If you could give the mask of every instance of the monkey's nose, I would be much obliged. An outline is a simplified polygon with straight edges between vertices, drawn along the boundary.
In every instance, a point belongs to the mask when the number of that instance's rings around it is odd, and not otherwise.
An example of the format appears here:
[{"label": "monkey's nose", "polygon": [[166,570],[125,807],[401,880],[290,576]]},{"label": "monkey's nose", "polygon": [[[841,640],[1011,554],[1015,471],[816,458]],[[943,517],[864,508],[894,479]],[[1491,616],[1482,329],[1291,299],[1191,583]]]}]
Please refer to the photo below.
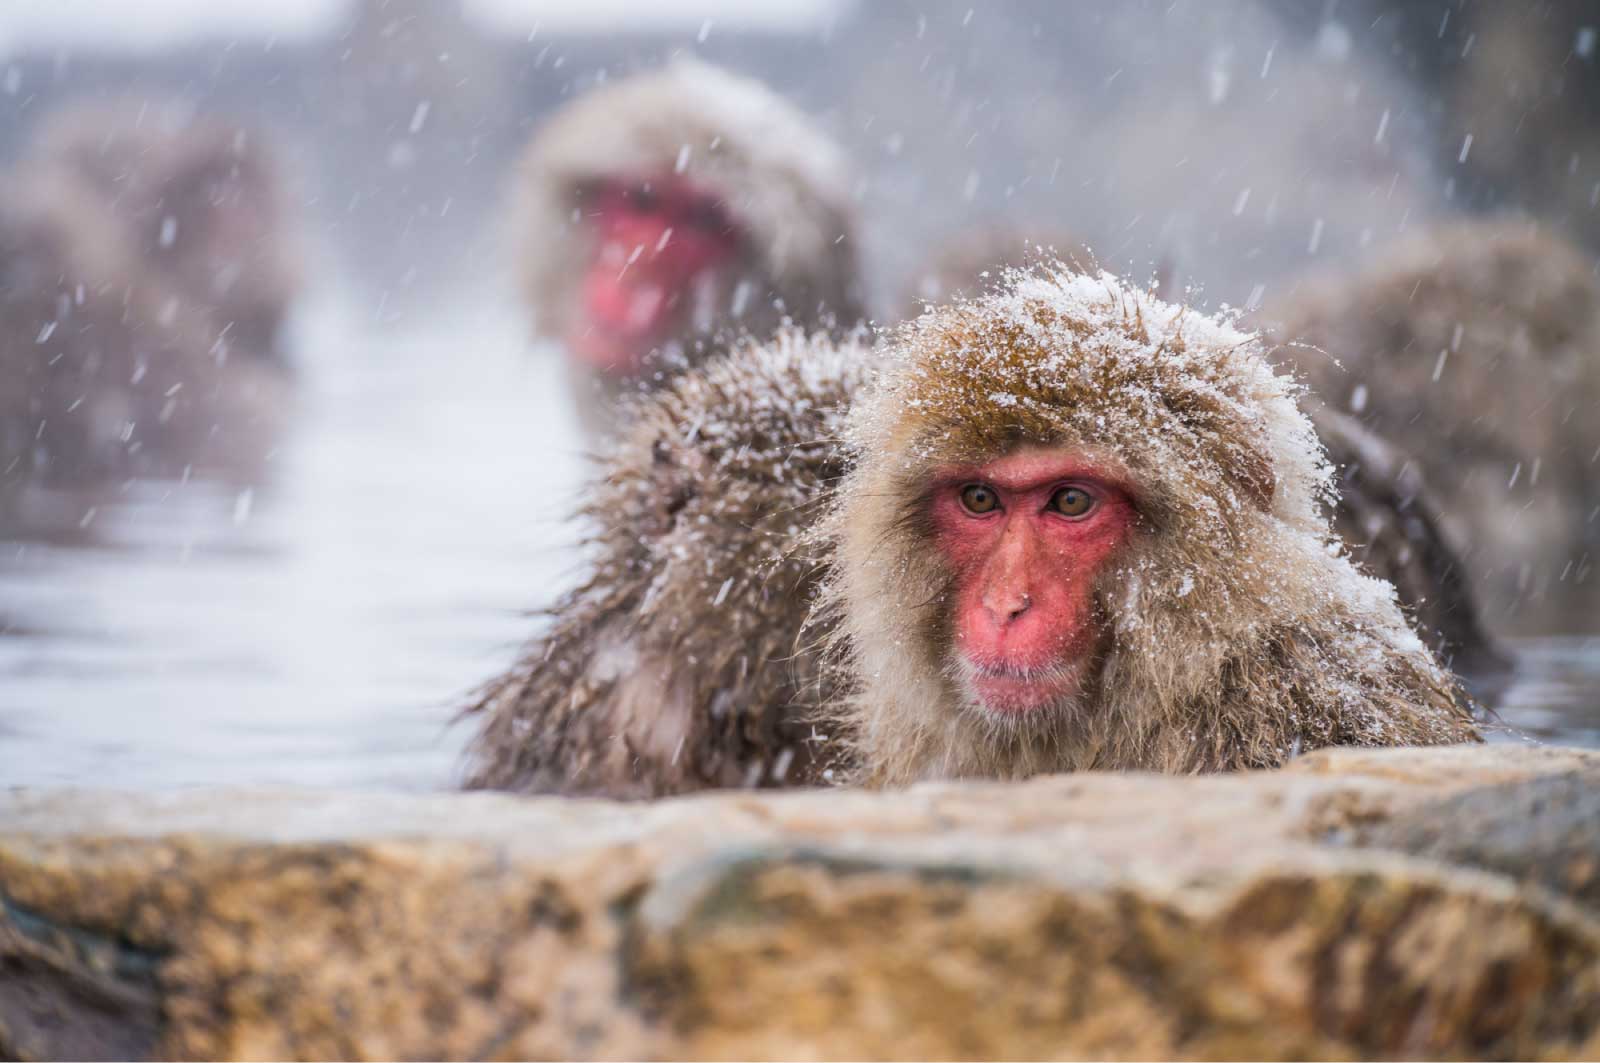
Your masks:
[{"label": "monkey's nose", "polygon": [[987,604],[988,610],[993,618],[1002,626],[1015,622],[1028,612],[1032,605],[1031,595],[1025,592],[1000,595]]}]

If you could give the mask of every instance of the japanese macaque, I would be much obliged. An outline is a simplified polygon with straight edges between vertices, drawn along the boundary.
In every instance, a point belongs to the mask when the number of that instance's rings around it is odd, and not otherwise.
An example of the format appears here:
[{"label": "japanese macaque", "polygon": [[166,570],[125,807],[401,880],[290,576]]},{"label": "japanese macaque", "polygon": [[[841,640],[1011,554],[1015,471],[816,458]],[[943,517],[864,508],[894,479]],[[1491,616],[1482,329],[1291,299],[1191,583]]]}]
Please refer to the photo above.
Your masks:
[{"label": "japanese macaque", "polygon": [[1332,478],[1291,381],[1272,372],[1259,339],[1102,276],[1058,275],[1016,278],[1006,290],[922,317],[900,339],[874,387],[853,410],[848,440],[855,462],[823,531],[834,550],[824,600],[839,619],[834,637],[853,685],[841,708],[866,779],[891,784],[931,777],[1000,776],[1091,768],[1197,771],[1277,765],[1301,749],[1337,744],[1384,745],[1468,741],[1476,733],[1454,684],[1410,629],[1389,585],[1363,575],[1337,551],[1320,505]]},{"label": "japanese macaque", "polygon": [[845,470],[838,440],[849,399],[865,381],[872,354],[857,337],[837,342],[784,330],[772,341],[674,377],[651,396],[624,400],[633,426],[615,441],[601,481],[585,503],[597,563],[585,582],[551,610],[551,625],[510,672],[486,686],[471,709],[482,725],[471,751],[469,787],[646,798],[716,787],[780,786],[819,782],[831,768],[832,749],[821,741],[805,710],[828,699],[822,654],[798,641],[822,572],[801,542],[819,518],[821,499]]},{"label": "japanese macaque", "polygon": [[1309,282],[1268,313],[1282,342],[1276,356],[1294,362],[1323,399],[1402,447],[1418,465],[1480,598],[1489,627],[1508,632],[1594,628],[1600,613],[1600,581],[1593,575],[1600,533],[1600,287],[1586,258],[1558,238],[1519,221],[1463,221],[1403,239],[1366,271]]},{"label": "japanese macaque", "polygon": [[[1391,583],[1425,639],[1454,669],[1486,677],[1503,669],[1507,661],[1482,626],[1471,587],[1419,471],[1402,452],[1369,429],[1312,399],[1302,402],[1336,471],[1333,528],[1367,572]],[[1093,250],[1066,237],[1048,247],[1009,228],[992,226],[963,234],[933,256],[903,304],[906,316],[914,316],[926,302],[961,293],[981,292],[1004,285],[1008,268],[1022,268],[1052,255],[1084,269],[1098,270]],[[1162,292],[1167,276],[1153,278],[1155,291]]]},{"label": "japanese macaque", "polygon": [[252,475],[269,449],[285,397],[282,373],[245,358],[225,359],[214,320],[145,267],[145,259],[104,197],[76,172],[58,166],[24,165],[0,181],[0,495],[16,507],[24,486],[83,487],[139,476],[176,477],[190,468]]},{"label": "japanese macaque", "polygon": [[260,132],[222,117],[197,115],[176,101],[126,106],[79,105],[47,118],[35,138],[30,161],[38,165],[57,166],[80,177],[124,227],[142,272],[153,274],[193,311],[210,315],[221,346],[232,352],[269,361],[281,359],[284,324],[302,284],[300,256],[275,155]]},{"label": "japanese macaque", "polygon": [[791,340],[726,359],[676,383],[645,416],[590,512],[604,527],[596,576],[556,610],[554,626],[482,700],[469,786],[647,796],[699,787],[796,784],[831,778],[875,785],[1098,768],[1189,772],[1279,765],[1299,751],[1334,744],[1389,745],[1473,741],[1477,733],[1459,689],[1410,627],[1388,584],[1361,574],[1338,548],[1321,507],[1332,478],[1292,381],[1273,372],[1260,339],[1116,281],[1054,268],[1010,276],[998,291],[918,317],[875,353]]},{"label": "japanese macaque", "polygon": [[281,325],[298,280],[284,236],[281,195],[271,164],[251,134],[230,123],[195,118],[185,109],[161,105],[131,108],[84,105],[47,118],[28,158],[7,177],[0,209],[0,347],[0,492],[15,505],[25,484],[77,487],[141,476],[173,477],[194,469],[253,479],[271,449],[286,404],[287,386],[277,347]]},{"label": "japanese macaque", "polygon": [[521,282],[537,335],[565,346],[580,416],[591,435],[609,435],[619,394],[652,388],[725,346],[733,333],[766,338],[786,319],[808,329],[854,325],[860,318],[853,211],[846,165],[838,148],[801,113],[760,85],[697,62],[680,59],[660,70],[598,87],[552,116],[527,148],[517,176]]}]

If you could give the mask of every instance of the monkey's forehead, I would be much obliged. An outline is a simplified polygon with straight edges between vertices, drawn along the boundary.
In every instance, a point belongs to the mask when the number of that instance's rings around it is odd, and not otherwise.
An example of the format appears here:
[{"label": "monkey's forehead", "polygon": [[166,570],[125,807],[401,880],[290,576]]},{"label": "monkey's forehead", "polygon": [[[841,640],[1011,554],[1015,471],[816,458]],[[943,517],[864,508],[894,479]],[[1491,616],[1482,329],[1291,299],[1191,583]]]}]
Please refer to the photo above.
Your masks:
[{"label": "monkey's forehead", "polygon": [[622,171],[646,174],[673,173],[714,185],[727,199],[762,198],[756,180],[778,184],[785,195],[801,193],[847,213],[852,201],[848,164],[842,150],[802,111],[760,83],[698,61],[677,60],[661,68],[595,88],[556,113],[533,141],[525,164],[560,183],[571,184]]},{"label": "monkey's forehead", "polygon": [[1116,449],[1086,441],[1050,443],[1031,439],[1019,439],[1002,449],[982,453],[966,448],[942,445],[936,440],[927,440],[911,449],[910,479],[923,486],[974,479],[989,481],[1003,488],[1036,483],[1042,480],[1062,480],[1086,477],[1118,488],[1131,497],[1140,496],[1140,477],[1134,467]]},{"label": "monkey's forehead", "polygon": [[916,475],[932,463],[988,460],[1028,443],[1091,451],[1131,472],[1143,494],[1230,505],[1241,499],[1261,510],[1283,505],[1301,519],[1328,476],[1314,430],[1296,404],[1302,389],[1292,378],[1274,371],[1259,337],[1236,328],[1231,314],[1210,315],[1168,303],[1107,273],[1083,274],[1056,263],[1032,273],[1012,271],[995,292],[933,311],[900,330],[889,344],[880,380],[852,413],[848,435],[860,462],[870,466],[885,459],[901,468],[891,475]]},{"label": "monkey's forehead", "polygon": [[1227,316],[1211,316],[1165,302],[1106,273],[1091,276],[1056,264],[1043,274],[1011,272],[1000,291],[933,311],[901,330],[889,348],[878,401],[864,404],[881,430],[902,422],[967,424],[975,435],[993,439],[1002,429],[1031,434],[1048,433],[1052,425],[1103,423],[1108,432],[1141,426],[1152,430],[1174,422],[1211,423],[1223,418],[1245,427],[1259,420],[1267,402],[1295,393],[1294,382],[1273,372],[1259,337],[1238,330]]}]

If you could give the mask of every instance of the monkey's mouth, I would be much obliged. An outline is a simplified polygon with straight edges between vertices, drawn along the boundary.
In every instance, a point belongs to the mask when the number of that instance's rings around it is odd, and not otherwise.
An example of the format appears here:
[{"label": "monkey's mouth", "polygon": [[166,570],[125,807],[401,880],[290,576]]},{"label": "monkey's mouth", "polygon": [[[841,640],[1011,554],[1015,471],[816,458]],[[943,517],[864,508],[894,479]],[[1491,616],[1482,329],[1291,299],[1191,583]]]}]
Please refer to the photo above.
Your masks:
[{"label": "monkey's mouth", "polygon": [[669,288],[648,278],[635,278],[625,282],[618,278],[591,275],[586,284],[584,313],[580,324],[567,339],[577,357],[607,375],[623,377],[639,375],[648,354],[671,329],[675,312]]},{"label": "monkey's mouth", "polygon": [[568,346],[576,357],[591,368],[611,377],[626,378],[640,375],[652,344],[647,340],[643,340],[592,324],[580,330],[575,330],[568,338]]},{"label": "monkey's mouth", "polygon": [[1039,666],[1023,666],[1001,662],[974,662],[964,656],[958,656],[954,663],[955,678],[975,705],[989,712],[1005,715],[1017,715],[1035,712],[1075,699],[1081,690],[1082,676],[1080,667],[1056,663]]}]

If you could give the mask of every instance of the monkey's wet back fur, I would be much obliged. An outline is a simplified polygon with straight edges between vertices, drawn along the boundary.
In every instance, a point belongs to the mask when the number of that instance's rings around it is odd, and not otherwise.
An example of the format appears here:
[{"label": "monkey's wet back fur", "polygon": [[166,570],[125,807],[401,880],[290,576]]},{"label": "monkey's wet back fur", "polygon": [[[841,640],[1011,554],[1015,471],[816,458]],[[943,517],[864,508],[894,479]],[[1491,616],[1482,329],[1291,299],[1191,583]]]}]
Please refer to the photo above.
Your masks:
[{"label": "monkey's wet back fur", "polygon": [[471,750],[470,787],[650,797],[712,787],[779,786],[821,781],[840,748],[807,715],[830,691],[819,652],[800,634],[820,575],[819,564],[801,545],[825,492],[844,471],[837,440],[844,408],[867,373],[870,355],[864,344],[808,340],[787,332],[767,346],[678,379],[652,399],[633,405],[634,426],[618,442],[585,509],[595,566],[584,583],[550,610],[549,626],[514,669],[485,688],[470,710],[482,726]]}]

